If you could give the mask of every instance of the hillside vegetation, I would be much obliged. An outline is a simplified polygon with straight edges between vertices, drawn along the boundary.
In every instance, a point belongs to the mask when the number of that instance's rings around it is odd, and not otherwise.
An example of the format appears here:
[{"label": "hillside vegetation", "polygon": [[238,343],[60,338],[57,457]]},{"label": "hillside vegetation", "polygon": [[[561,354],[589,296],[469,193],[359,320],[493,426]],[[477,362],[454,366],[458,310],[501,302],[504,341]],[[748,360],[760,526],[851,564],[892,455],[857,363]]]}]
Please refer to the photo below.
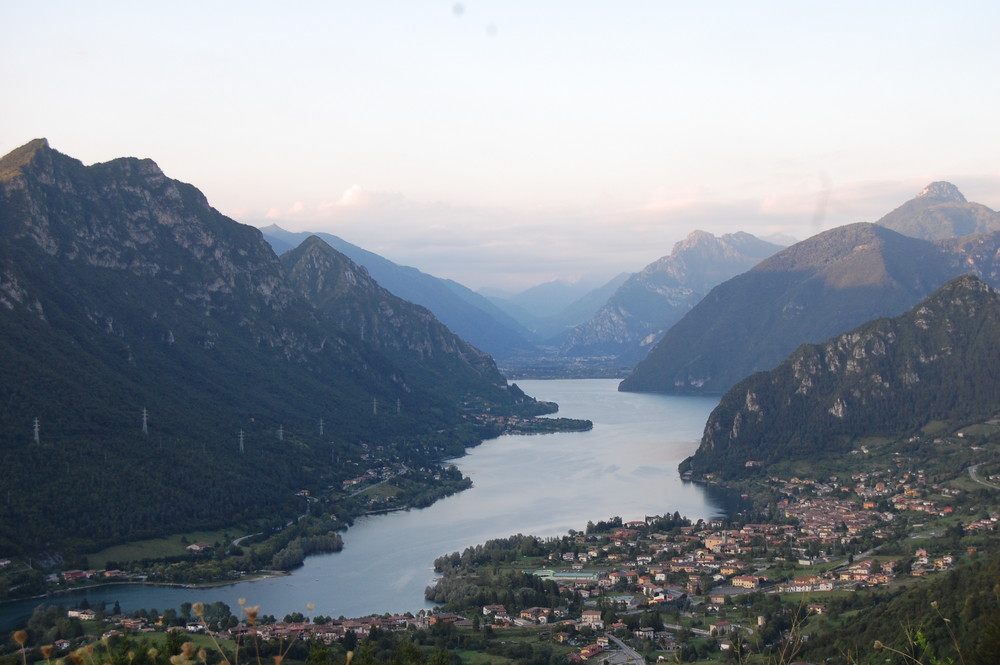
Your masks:
[{"label": "hillside vegetation", "polygon": [[[0,552],[9,555],[45,552],[64,557],[107,544],[179,530],[212,527],[275,514],[292,516],[304,506],[295,491],[335,486],[358,470],[355,464],[376,465],[376,454],[359,459],[362,444],[414,465],[454,455],[497,431],[476,414],[529,414],[552,410],[507,384],[490,357],[451,333],[425,310],[390,295],[347,259],[324,245],[312,243],[315,254],[328,260],[283,266],[257,230],[218,214],[195,187],[167,178],[152,161],[127,158],[87,167],[38,139],[0,160],[0,455],[5,472],[0,504]],[[308,284],[339,285],[335,291],[308,290]]]}]

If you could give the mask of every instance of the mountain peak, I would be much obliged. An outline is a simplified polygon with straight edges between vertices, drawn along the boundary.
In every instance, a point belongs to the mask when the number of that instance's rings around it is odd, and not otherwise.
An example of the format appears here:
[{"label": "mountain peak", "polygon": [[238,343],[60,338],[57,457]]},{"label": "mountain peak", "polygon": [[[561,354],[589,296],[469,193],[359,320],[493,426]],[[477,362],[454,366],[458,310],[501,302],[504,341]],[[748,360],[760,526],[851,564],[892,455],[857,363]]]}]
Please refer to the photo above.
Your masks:
[{"label": "mountain peak", "polygon": [[317,235],[311,235],[300,244],[300,248],[304,251],[320,251],[334,253],[337,251]]},{"label": "mountain peak", "polygon": [[981,204],[969,202],[953,184],[941,181],[931,183],[916,196],[879,219],[876,224],[909,236],[933,241],[976,234],[990,233],[1000,230],[1000,214]]},{"label": "mountain peak", "polygon": [[920,199],[925,198],[937,202],[951,202],[966,203],[967,200],[957,187],[951,183],[943,181],[937,181],[931,183],[920,192],[916,198]]},{"label": "mountain peak", "polygon": [[51,150],[48,140],[44,138],[39,138],[31,141],[0,158],[0,181],[6,181],[18,175],[23,167],[32,162],[39,151],[46,151]]}]

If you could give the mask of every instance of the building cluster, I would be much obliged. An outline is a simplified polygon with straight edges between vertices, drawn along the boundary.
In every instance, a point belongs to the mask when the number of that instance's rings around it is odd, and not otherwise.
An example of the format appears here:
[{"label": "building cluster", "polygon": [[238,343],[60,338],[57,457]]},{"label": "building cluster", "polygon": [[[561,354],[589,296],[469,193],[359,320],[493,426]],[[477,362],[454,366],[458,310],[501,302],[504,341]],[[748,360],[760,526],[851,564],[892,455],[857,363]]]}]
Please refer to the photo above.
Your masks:
[{"label": "building cluster", "polygon": [[786,518],[794,518],[798,523],[798,528],[791,535],[800,547],[814,541],[822,545],[846,544],[880,522],[891,521],[892,515],[874,512],[875,505],[867,509],[853,501],[830,497],[816,497],[792,502],[787,498],[780,501],[778,505]]},{"label": "building cluster", "polygon": [[91,569],[87,570],[73,569],[47,575],[46,580],[51,583],[57,583],[61,581],[67,583],[74,583],[115,580],[121,580],[131,577],[128,572],[120,570]]},{"label": "building cluster", "polygon": [[804,492],[821,496],[832,493],[855,494],[862,500],[861,509],[867,511],[875,510],[879,505],[890,506],[897,511],[912,511],[944,516],[952,514],[953,506],[941,505],[940,501],[929,498],[932,493],[946,497],[956,494],[956,490],[928,484],[927,476],[922,470],[912,471],[884,469],[853,473],[848,482],[841,482],[835,476],[824,482],[794,478],[788,481],[777,478],[771,478],[772,485],[778,484],[788,496]]},{"label": "building cluster", "polygon": [[[925,482],[922,474],[907,474],[893,485],[877,478],[877,474],[857,474],[849,488],[859,490],[859,501],[830,495],[840,492],[836,480],[821,484],[796,478],[780,482],[791,491],[777,504],[782,516],[794,524],[753,523],[725,528],[720,520],[683,527],[668,533],[651,532],[645,522],[628,523],[599,542],[582,535],[575,537],[579,547],[550,555],[551,562],[566,565],[571,569],[532,571],[588,598],[615,591],[617,599],[627,599],[626,608],[672,601],[684,594],[702,594],[709,589],[728,589],[729,596],[756,590],[787,592],[815,592],[889,584],[899,572],[902,561],[866,559],[824,571],[775,581],[760,572],[764,568],[761,557],[768,552],[793,553],[794,563],[808,567],[834,561],[827,553],[836,546],[853,544],[866,535],[889,536],[888,526],[895,514],[880,510],[868,500],[876,496],[889,498],[912,491],[908,484]],[[918,556],[914,572],[948,569],[951,557],[941,557],[924,564]],[[997,528],[997,515],[969,524],[967,528]]]},{"label": "building cluster", "polygon": [[406,472],[407,468],[402,463],[395,463],[397,464],[371,468],[359,476],[342,481],[342,489],[346,491],[361,486],[366,486],[370,484],[388,480],[402,473]]},{"label": "building cluster", "polygon": [[417,616],[394,615],[392,616],[374,616],[350,619],[335,619],[322,623],[296,622],[279,622],[252,626],[242,625],[231,628],[226,632],[225,636],[235,640],[239,640],[254,636],[264,640],[277,639],[287,643],[291,640],[307,640],[314,639],[329,644],[342,639],[349,633],[353,633],[360,638],[366,637],[373,629],[388,630],[404,630],[411,625],[421,628],[428,628],[436,621],[455,621],[461,618],[456,615],[441,615],[436,619],[426,616]]},{"label": "building cluster", "polygon": [[[704,611],[722,608],[732,596],[750,592],[811,593],[889,584],[905,567],[902,559],[881,557],[834,563],[830,552],[869,536],[889,536],[896,510],[951,515],[952,507],[939,505],[949,497],[948,489],[929,485],[923,472],[877,471],[853,474],[845,483],[833,477],[823,482],[798,478],[771,478],[771,485],[784,495],[775,505],[778,522],[735,524],[718,519],[659,531],[654,526],[659,518],[633,521],[600,535],[570,533],[548,556],[550,569],[529,571],[587,599],[604,597],[603,605],[627,611],[696,595],[705,595]],[[441,622],[466,627],[485,622],[500,628],[553,623],[553,639],[567,642],[582,631],[595,640],[570,656],[570,662],[596,658],[609,648],[608,638],[597,633],[619,634],[627,627],[621,623],[606,625],[601,610],[585,609],[579,617],[570,617],[568,607],[528,607],[509,611],[504,605],[485,605],[473,620],[451,613],[363,617],[311,623],[278,622],[264,625],[238,625],[220,635],[238,640],[243,638],[315,640],[331,643],[352,633],[361,639],[375,630],[428,629]],[[956,556],[919,550],[905,562],[913,576],[951,569]],[[123,571],[69,570],[61,574],[61,581],[68,583],[127,576]],[[345,488],[375,482],[400,473],[405,467],[398,465],[373,470],[344,483]],[[667,651],[677,647],[673,634],[646,627],[633,629],[634,637],[653,640]],[[1000,523],[1000,514],[983,515],[964,524],[965,532],[995,531]],[[123,619],[119,628],[128,632],[150,629],[140,619]],[[704,634],[722,638],[729,634],[727,622],[719,621]],[[206,625],[196,622],[170,630],[206,631]],[[796,565],[808,569],[788,579]],[[810,611],[823,612],[822,605],[809,605]],[[209,545],[195,542],[188,549]]]}]

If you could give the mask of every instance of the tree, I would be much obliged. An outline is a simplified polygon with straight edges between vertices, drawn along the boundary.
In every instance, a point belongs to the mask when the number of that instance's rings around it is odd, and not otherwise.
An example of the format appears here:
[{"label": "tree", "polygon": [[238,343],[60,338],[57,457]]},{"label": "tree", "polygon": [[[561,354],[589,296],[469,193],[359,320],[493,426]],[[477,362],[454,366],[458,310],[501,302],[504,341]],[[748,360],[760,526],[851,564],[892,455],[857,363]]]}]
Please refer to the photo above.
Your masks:
[{"label": "tree", "polygon": [[166,639],[164,645],[165,652],[168,657],[180,654],[182,645],[185,640],[179,631],[175,630],[171,630],[166,632]]}]

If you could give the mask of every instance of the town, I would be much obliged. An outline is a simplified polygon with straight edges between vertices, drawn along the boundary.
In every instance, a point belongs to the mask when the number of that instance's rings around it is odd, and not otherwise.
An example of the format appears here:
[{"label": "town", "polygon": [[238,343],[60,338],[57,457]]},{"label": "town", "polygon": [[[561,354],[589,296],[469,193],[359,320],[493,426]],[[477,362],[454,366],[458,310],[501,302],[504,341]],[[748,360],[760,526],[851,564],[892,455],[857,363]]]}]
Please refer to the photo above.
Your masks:
[{"label": "town", "polygon": [[[437,607],[414,614],[334,617],[296,613],[279,618],[263,614],[255,607],[194,609],[121,612],[119,608],[67,608],[56,613],[77,627],[66,637],[50,628],[56,654],[67,654],[92,640],[126,640],[157,634],[211,639],[235,646],[252,639],[271,644],[321,644],[332,649],[348,649],[386,635],[426,635],[422,640],[498,639],[505,644],[526,640],[560,662],[640,663],[666,659],[711,660],[731,654],[767,653],[807,639],[812,630],[856,594],[907,588],[994,550],[1000,515],[990,493],[997,477],[978,478],[975,467],[948,482],[911,465],[900,463],[819,479],[771,475],[761,478],[753,507],[726,518],[692,521],[677,514],[625,520],[617,516],[556,538],[516,536],[440,557],[434,564],[441,576],[426,595]],[[68,570],[48,576],[50,588],[76,588],[84,585],[148,580],[148,571],[116,568],[104,570]],[[390,465],[344,481],[342,490],[371,503],[364,493],[410,471],[403,465]],[[186,548],[194,558],[214,549],[209,542],[192,542]]]}]

